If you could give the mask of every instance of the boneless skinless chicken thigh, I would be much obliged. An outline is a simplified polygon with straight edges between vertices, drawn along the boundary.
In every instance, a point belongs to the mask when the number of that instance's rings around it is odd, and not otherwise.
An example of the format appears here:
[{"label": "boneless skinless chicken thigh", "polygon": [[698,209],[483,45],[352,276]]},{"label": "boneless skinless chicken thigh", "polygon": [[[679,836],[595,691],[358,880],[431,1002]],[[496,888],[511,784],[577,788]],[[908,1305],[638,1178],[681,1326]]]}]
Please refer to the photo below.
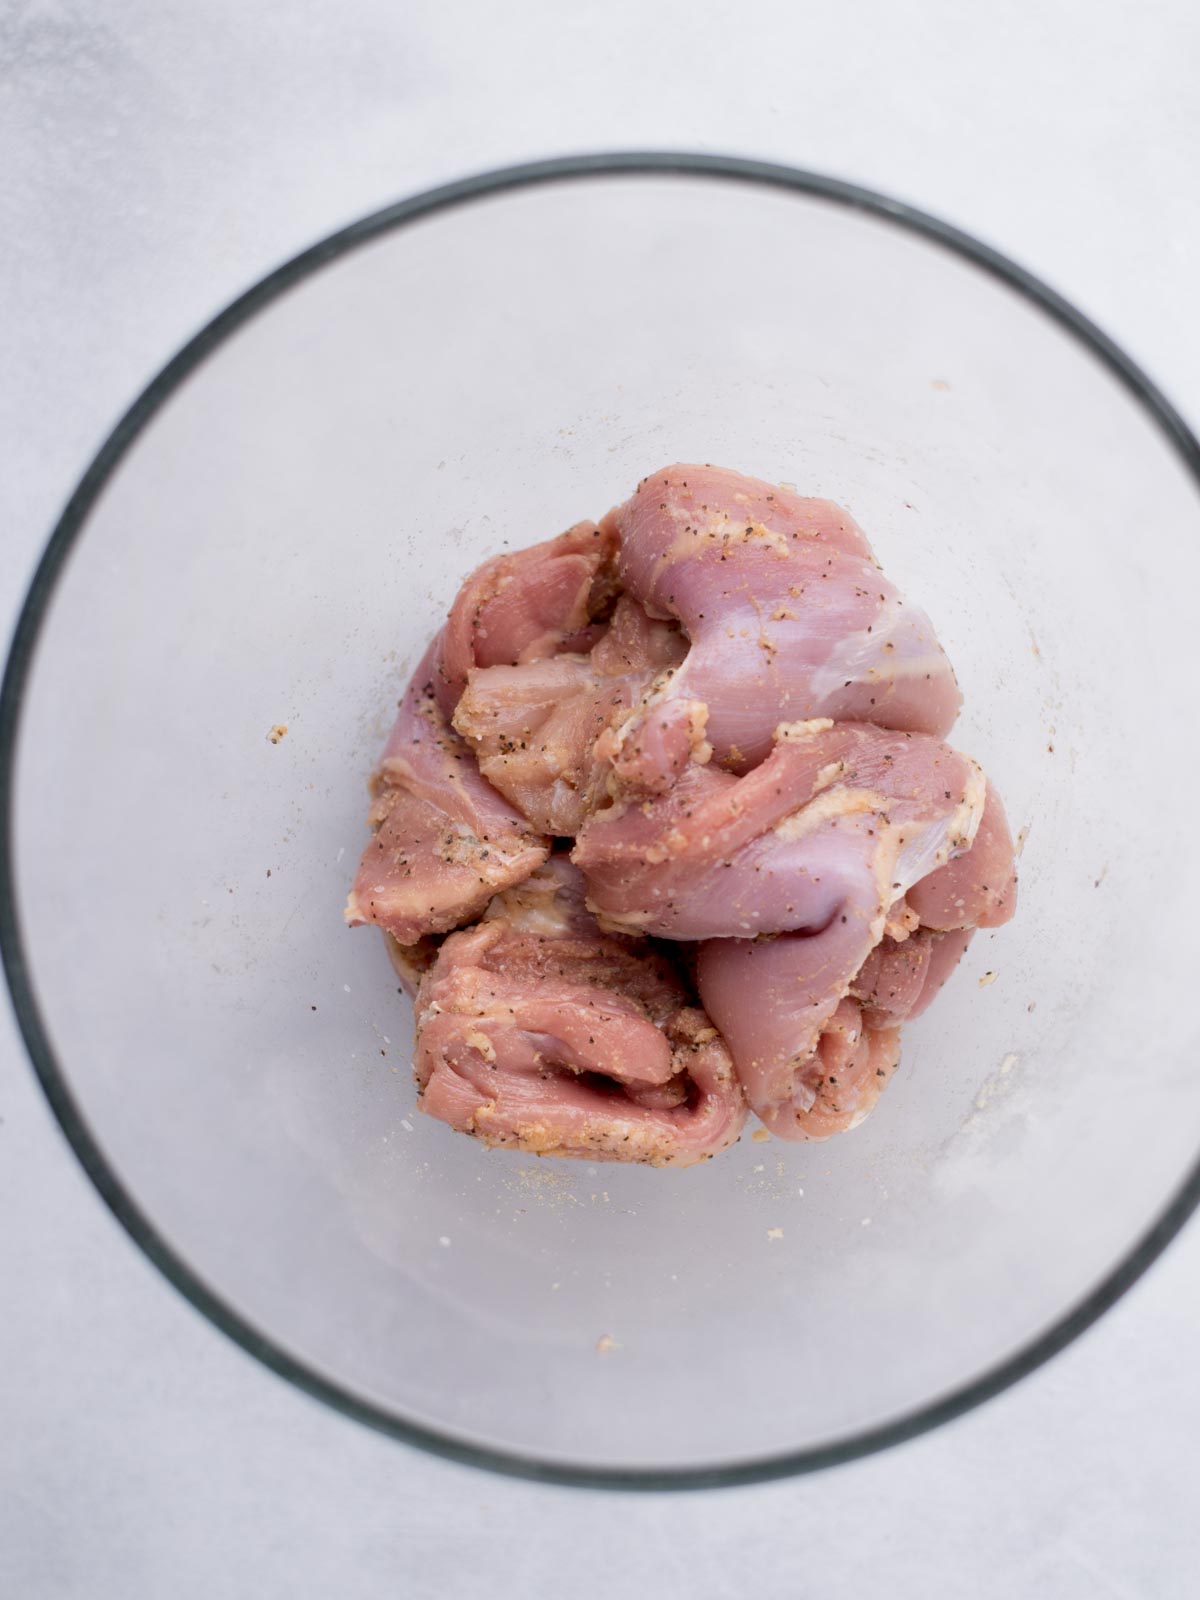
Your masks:
[{"label": "boneless skinless chicken thigh", "polygon": [[901,1024],[923,1012],[952,973],[975,929],[1007,922],[1016,901],[1014,848],[1000,799],[976,763],[944,742],[961,704],[957,683],[928,619],[883,577],[863,530],[838,506],[712,466],[674,466],[653,475],[599,523],[580,523],[559,538],[493,559],[469,577],[409,686],[374,781],[370,839],[347,908],[347,921],[384,928],[417,1011],[416,1072],[423,1110],[487,1143],[551,1154],[684,1165],[715,1155],[737,1139],[749,1107],[781,1138],[819,1139],[854,1126],[871,1110],[899,1062]]}]

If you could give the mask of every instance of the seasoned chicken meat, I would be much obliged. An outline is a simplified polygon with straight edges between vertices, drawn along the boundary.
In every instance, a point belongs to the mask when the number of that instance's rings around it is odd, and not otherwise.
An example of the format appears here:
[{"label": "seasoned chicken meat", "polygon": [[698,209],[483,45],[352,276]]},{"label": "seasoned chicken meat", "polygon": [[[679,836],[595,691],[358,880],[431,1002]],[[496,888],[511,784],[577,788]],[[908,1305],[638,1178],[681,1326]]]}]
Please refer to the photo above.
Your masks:
[{"label": "seasoned chicken meat", "polygon": [[475,751],[483,776],[542,832],[574,837],[603,795],[609,769],[602,738],[617,719],[629,713],[652,683],[682,660],[686,645],[676,626],[652,619],[636,600],[626,594],[618,600],[610,623],[600,626],[598,639],[588,653],[561,652],[531,664],[485,666],[470,671],[453,723]]},{"label": "seasoned chicken meat", "polygon": [[372,785],[374,798],[368,818],[375,832],[365,848],[345,912],[348,925],[375,924],[406,946],[426,935],[449,930],[477,916],[497,891],[521,882],[546,859],[550,844],[482,778],[470,749],[447,723],[433,691],[441,641],[440,634],[424,656],[406,691]]},{"label": "seasoned chicken meat", "polygon": [[746,1116],[745,1100],[726,1047],[702,1011],[691,1004],[675,967],[643,942],[603,934],[585,907],[581,877],[563,855],[554,856],[519,887],[494,898],[478,925],[447,937],[417,991],[417,1068],[421,1109],[488,1144],[510,1146],[535,1153],[686,1166],[715,1155],[738,1137]]},{"label": "seasoned chicken meat", "polygon": [[603,611],[615,591],[612,566],[616,545],[614,533],[583,521],[557,538],[493,558],[475,571],[459,591],[446,623],[434,678],[438,704],[450,720],[472,669],[540,661],[564,650],[587,650],[593,641],[592,619]]},{"label": "seasoned chicken meat", "polygon": [[[647,726],[686,707],[693,721],[704,710],[695,747],[738,772],[766,757],[778,723],[827,717],[943,736],[951,729],[962,700],[953,673],[928,619],[883,577],[862,531],[840,508],[717,468],[676,465],[644,479],[631,499],[604,518],[603,527],[619,540],[618,578],[652,615],[679,620],[691,644],[685,662],[624,725],[623,745],[635,759]],[[674,773],[640,773],[646,787],[668,787]]]},{"label": "seasoned chicken meat", "polygon": [[675,465],[647,477],[624,504],[547,542],[495,556],[467,578],[408,688],[372,786],[371,828],[345,918],[383,928],[401,984],[415,997],[421,1109],[486,1143],[548,1154],[688,1166],[735,1141],[750,1108],[783,1139],[821,1139],[853,1127],[869,1113],[899,1064],[901,1028],[929,1007],[980,929],[1000,927],[1016,910],[1015,851],[1001,799],[975,762],[946,743],[961,703],[957,682],[928,618],[884,577],[863,529],[839,506],[713,466]]},{"label": "seasoned chicken meat", "polygon": [[867,943],[851,973],[883,935],[887,909],[921,879],[970,847],[982,814],[986,780],[974,762],[931,737],[825,720],[781,726],[771,756],[741,779],[711,765],[691,765],[667,793],[639,802],[620,802],[589,817],[572,855],[586,876],[590,903],[606,926],[684,940],[739,937],[796,930],[817,933],[837,924]]}]

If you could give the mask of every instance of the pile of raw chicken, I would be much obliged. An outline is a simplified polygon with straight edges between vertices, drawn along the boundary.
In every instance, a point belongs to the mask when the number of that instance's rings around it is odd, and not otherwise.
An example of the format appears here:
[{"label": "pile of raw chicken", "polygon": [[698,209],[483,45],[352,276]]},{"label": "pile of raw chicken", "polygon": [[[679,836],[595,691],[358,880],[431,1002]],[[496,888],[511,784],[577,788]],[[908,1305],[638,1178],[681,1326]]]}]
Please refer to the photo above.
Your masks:
[{"label": "pile of raw chicken", "polygon": [[416,1074],[423,1110],[484,1142],[550,1155],[685,1165],[716,1155],[736,1140],[751,1109],[781,1139],[820,1139],[858,1124],[872,1108],[899,1062],[900,1025],[927,1008],[979,928],[1005,923],[1015,908],[1014,849],[1001,804],[976,763],[944,743],[961,703],[955,677],[927,619],[884,578],[864,534],[837,505],[711,466],[672,466],[645,479],[625,504],[548,542],[489,560],[467,580],[409,684],[373,783],[372,828],[350,898],[346,921],[382,927],[416,1007]]}]

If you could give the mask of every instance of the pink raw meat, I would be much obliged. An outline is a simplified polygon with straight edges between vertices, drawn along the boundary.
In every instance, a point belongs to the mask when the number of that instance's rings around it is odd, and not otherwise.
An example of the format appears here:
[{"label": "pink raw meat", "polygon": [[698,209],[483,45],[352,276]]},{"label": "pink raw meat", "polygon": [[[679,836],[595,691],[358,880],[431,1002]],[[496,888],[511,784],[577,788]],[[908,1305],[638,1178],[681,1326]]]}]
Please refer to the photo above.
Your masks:
[{"label": "pink raw meat", "polygon": [[[829,717],[945,736],[962,702],[953,672],[924,613],[908,604],[880,572],[864,535],[846,512],[826,501],[801,498],[780,488],[718,468],[678,465],[645,478],[631,499],[607,515],[600,526],[620,537],[619,579],[654,615],[679,619],[692,645],[683,666],[625,723],[623,744],[636,747],[645,724],[684,705],[693,725],[704,708],[694,751],[705,760],[704,739],[717,761],[743,772],[768,755],[779,722]],[[670,785],[675,772],[655,773],[643,763],[627,774],[631,785],[662,790]]]},{"label": "pink raw meat", "polygon": [[536,662],[564,650],[588,650],[596,636],[589,624],[607,607],[615,591],[612,563],[616,545],[614,533],[583,521],[554,539],[496,557],[482,564],[463,584],[448,615],[435,681],[438,702],[445,717],[451,719],[472,668]]},{"label": "pink raw meat", "polygon": [[864,1027],[860,1005],[845,995],[853,976],[855,954],[846,942],[831,950],[822,936],[784,935],[773,939],[707,941],[700,949],[696,977],[704,1003],[730,1049],[752,1108],[774,1135],[789,1140],[823,1138],[859,1124],[872,1108],[899,1060],[899,1028],[873,1029]]},{"label": "pink raw meat", "polygon": [[587,878],[589,903],[607,927],[683,940],[737,937],[800,930],[818,934],[835,923],[860,952],[847,974],[853,974],[883,933],[887,911],[914,883],[971,844],[983,806],[984,778],[975,762],[926,735],[897,733],[862,724],[819,722],[786,726],[768,759],[741,779],[713,767],[689,766],[669,793],[639,803],[621,802],[591,817],[579,836],[572,856]]},{"label": "pink raw meat", "polygon": [[440,634],[426,653],[406,691],[372,786],[375,798],[368,818],[376,831],[365,848],[345,912],[349,926],[372,923],[386,930],[402,945],[411,945],[425,935],[442,932],[477,916],[496,892],[524,880],[547,856],[550,844],[482,778],[470,749],[445,721],[433,691],[434,666],[441,642]]},{"label": "pink raw meat", "polygon": [[[714,467],[674,466],[645,479],[627,503],[548,542],[491,559],[467,579],[408,688],[373,784],[372,826],[345,918],[385,929],[395,970],[418,1007],[417,1075],[423,1110],[484,1142],[550,1154],[687,1166],[735,1141],[750,1107],[783,1139],[820,1139],[854,1126],[870,1111],[899,1062],[900,1025],[923,1012],[957,965],[977,926],[996,927],[1014,914],[1015,852],[1002,805],[974,762],[940,742],[960,707],[956,681],[928,620],[883,578],[862,529],[838,506]],[[645,935],[679,941],[680,961],[669,959]],[[571,858],[551,851],[551,836],[576,839]]]},{"label": "pink raw meat", "polygon": [[[914,884],[955,854],[969,849],[984,807],[985,780],[973,761],[928,736],[822,721],[786,728],[768,760],[740,780],[711,767],[691,766],[666,796],[616,806],[590,820],[573,855],[588,880],[589,902],[608,926],[702,941],[696,978],[702,1002],[728,1043],[753,1110],[782,1138],[815,1138],[854,1124],[870,1109],[899,1058],[894,1024],[917,1007],[924,994],[933,947],[918,937],[911,975],[903,955],[872,956],[888,926],[905,933],[914,916],[902,899]],[[871,1012],[867,1028],[859,1003],[849,997],[856,980]],[[836,1054],[843,1070],[825,1070]]]},{"label": "pink raw meat", "polygon": [[417,1001],[418,1040],[416,1068],[423,1110],[484,1142],[548,1154],[686,1166],[714,1155],[736,1140],[746,1117],[745,1101],[727,1050],[703,1012],[688,1004],[682,981],[669,963],[639,943],[602,934],[584,907],[580,877],[563,856],[555,856],[521,887],[496,898],[478,926],[449,936],[420,984]]},{"label": "pink raw meat", "polygon": [[925,926],[943,930],[980,927],[995,928],[1009,921],[1015,912],[1017,879],[1013,841],[1002,802],[992,786],[988,785],[983,813],[971,850],[924,878],[909,895],[909,902]]},{"label": "pink raw meat", "polygon": [[852,981],[849,994],[862,1004],[864,1026],[875,1029],[892,1027],[922,1015],[963,957],[975,930],[971,928],[942,932],[923,926],[902,942],[886,937],[874,949]]},{"label": "pink raw meat", "polygon": [[899,1060],[899,1027],[866,1027],[861,1006],[845,993],[853,977],[846,944],[830,951],[822,937],[786,934],[767,940],[710,940],[700,947],[696,976],[704,1002],[729,1047],[752,1108],[774,1135],[789,1140],[819,1139],[858,1125],[873,1107]]},{"label": "pink raw meat", "polygon": [[[899,1024],[922,1015],[950,976],[973,938],[974,925],[940,929],[922,925],[902,938],[886,935],[877,943],[855,936],[856,921],[843,924],[840,915],[819,932],[758,939],[711,939],[700,947],[696,977],[701,999],[729,1045],[752,1107],[778,1137],[814,1140],[856,1125],[871,1109],[899,1060]],[[1011,844],[1006,857],[1002,843],[1003,815],[989,788],[974,845],[931,877],[954,872],[953,903],[961,916],[967,906],[983,917],[1011,916],[1016,901]],[[907,892],[908,912],[916,912],[928,875]],[[834,1046],[842,1052],[840,1068],[830,1066]],[[902,932],[904,920],[892,908],[893,925]],[[988,838],[980,840],[989,813],[992,818]]]},{"label": "pink raw meat", "polygon": [[562,653],[524,664],[473,668],[455,713],[454,725],[474,749],[483,775],[538,829],[551,835],[574,836],[603,792],[609,768],[596,744],[615,719],[629,712],[655,678],[681,661],[687,645],[675,625],[651,619],[635,599],[622,595],[609,622],[588,654]]}]

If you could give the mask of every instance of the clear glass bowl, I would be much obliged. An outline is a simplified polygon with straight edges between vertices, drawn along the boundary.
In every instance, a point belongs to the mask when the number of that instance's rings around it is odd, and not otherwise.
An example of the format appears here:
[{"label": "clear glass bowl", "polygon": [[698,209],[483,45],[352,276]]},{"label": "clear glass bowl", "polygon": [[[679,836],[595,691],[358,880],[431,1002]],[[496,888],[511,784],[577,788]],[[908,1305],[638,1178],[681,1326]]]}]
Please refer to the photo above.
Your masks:
[{"label": "clear glass bowl", "polygon": [[[730,1482],[820,1466],[906,1437],[997,1391],[1074,1336],[1136,1277],[1196,1203],[1200,1120],[1193,979],[1200,880],[1183,746],[1193,734],[1200,455],[1180,421],[1131,364],[1067,304],[980,244],[890,201],[816,176],[716,157],[628,156],[563,160],[474,179],[393,207],[308,251],[237,301],[171,362],[118,427],[72,498],[30,591],[4,684],[3,755],[11,811],[1,931],[17,1013],[47,1094],[98,1189],[145,1250],[200,1309],[266,1363],[341,1409],[408,1440],[479,1464],[556,1479],[636,1486]],[[887,572],[934,616],[967,695],[956,741],[985,763],[1025,839],[1018,919],[975,945],[930,1015],[908,1030],[902,1069],[866,1125],[825,1145],[753,1142],[689,1172],[547,1162],[481,1148],[414,1112],[410,1013],[375,934],[343,928],[340,910],[365,833],[365,783],[406,677],[464,574],[482,558],[604,511],[648,471],[674,460],[711,460],[844,502],[869,532]]]}]

